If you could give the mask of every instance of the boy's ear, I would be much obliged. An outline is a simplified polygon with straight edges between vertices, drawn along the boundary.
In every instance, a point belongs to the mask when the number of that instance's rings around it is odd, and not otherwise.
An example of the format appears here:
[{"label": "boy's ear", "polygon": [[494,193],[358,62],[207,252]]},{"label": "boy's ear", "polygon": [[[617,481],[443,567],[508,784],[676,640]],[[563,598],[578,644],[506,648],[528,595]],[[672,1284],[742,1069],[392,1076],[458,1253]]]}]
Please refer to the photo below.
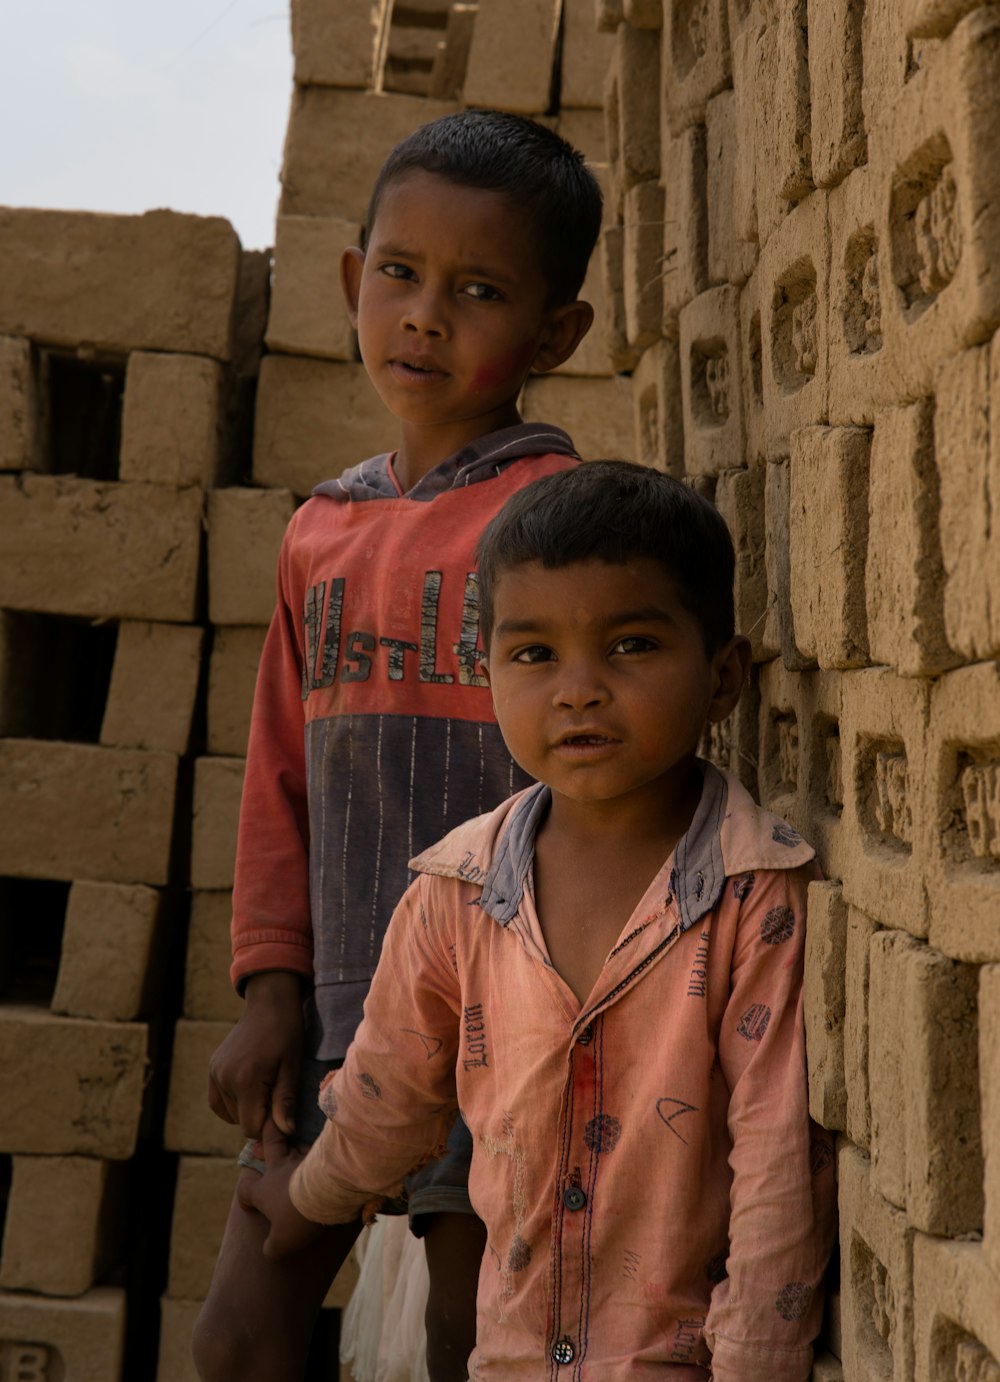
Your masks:
[{"label": "boy's ear", "polygon": [[594,321],[594,312],[590,303],[580,300],[550,309],[541,344],[532,362],[532,370],[543,372],[551,370],[570,358]]},{"label": "boy's ear", "polygon": [[490,683],[490,673],[488,661],[485,654],[481,654],[477,660],[480,672],[489,687]]},{"label": "boy's ear", "polygon": [[742,635],[737,635],[717,651],[713,659],[717,681],[707,718],[711,722],[718,722],[726,718],[736,706],[747,678],[751,663],[751,645],[749,639]]},{"label": "boy's ear", "polygon": [[341,285],[345,303],[352,328],[357,329],[358,321],[358,309],[361,281],[365,258],[364,251],[356,247],[346,248],[341,256],[340,269]]}]

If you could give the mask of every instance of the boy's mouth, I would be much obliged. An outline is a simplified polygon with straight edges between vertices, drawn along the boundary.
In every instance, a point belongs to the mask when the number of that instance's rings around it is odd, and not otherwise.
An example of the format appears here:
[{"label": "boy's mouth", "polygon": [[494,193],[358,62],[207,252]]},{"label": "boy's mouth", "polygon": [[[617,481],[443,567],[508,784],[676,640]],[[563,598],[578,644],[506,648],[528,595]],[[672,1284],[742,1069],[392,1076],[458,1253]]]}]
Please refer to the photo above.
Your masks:
[{"label": "boy's mouth", "polygon": [[577,747],[581,748],[605,746],[620,742],[613,737],[597,732],[580,732],[564,735],[558,740],[557,747]]},{"label": "boy's mouth", "polygon": [[390,365],[394,372],[404,378],[423,379],[441,379],[447,377],[447,372],[431,361],[402,358],[398,357],[390,361]]}]

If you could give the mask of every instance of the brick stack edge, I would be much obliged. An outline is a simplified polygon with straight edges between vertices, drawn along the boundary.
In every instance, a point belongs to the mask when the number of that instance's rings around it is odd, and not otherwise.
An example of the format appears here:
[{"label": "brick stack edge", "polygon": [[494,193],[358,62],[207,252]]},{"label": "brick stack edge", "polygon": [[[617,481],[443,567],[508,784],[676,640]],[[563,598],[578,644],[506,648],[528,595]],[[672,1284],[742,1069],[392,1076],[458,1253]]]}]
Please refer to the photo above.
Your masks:
[{"label": "brick stack edge", "polygon": [[[292,0],[295,75],[273,256],[244,253],[226,222],[155,211],[139,218],[0,209],[0,611],[0,1095],[0,1162],[10,1173],[0,1272],[0,1369],[73,1382],[193,1382],[187,1344],[231,1199],[237,1134],[206,1111],[206,1058],[240,1009],[226,982],[233,847],[254,670],[273,599],[273,563],[286,519],[317,482],[391,443],[393,424],[366,381],[338,295],[338,256],[359,235],[374,174],[391,144],[428,118],[463,105],[489,104],[540,116],[585,150],[606,188],[606,228],[585,289],[599,323],[573,361],[526,386],[524,414],[566,425],[587,457],[634,454],[714,496],[737,537],[737,617],[754,642],[754,681],[731,723],[715,728],[705,748],[817,843],[827,881],[812,888],[806,999],[812,1115],[838,1134],[842,1241],[813,1382],[1000,1380],[1000,877],[1000,430],[1000,355],[991,348],[1000,320],[1000,7],[961,0],[826,0],[414,0],[405,7]],[[174,1181],[172,1220],[135,1252],[153,1201],[168,1202]],[[341,1307],[353,1281],[347,1267],[327,1303]],[[162,1290],[158,1353],[147,1320]]]}]

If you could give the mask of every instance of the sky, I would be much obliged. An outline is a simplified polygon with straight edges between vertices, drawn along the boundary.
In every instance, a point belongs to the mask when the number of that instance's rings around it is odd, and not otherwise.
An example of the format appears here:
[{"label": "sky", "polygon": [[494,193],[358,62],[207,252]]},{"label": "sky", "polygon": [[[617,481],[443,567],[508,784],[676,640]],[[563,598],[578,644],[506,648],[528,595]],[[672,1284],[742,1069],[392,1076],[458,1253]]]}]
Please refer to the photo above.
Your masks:
[{"label": "sky", "polygon": [[246,248],[257,249],[273,244],[282,147],[292,91],[289,0],[7,0],[0,25],[0,205],[135,213],[158,207],[228,218]]}]

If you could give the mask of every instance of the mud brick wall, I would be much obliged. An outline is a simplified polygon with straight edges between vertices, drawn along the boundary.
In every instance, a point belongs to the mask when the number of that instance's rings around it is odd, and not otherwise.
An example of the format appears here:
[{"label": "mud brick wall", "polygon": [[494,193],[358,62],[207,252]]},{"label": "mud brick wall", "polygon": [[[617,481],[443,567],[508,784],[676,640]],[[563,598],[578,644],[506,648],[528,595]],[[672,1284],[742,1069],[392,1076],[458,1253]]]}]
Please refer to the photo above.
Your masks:
[{"label": "mud brick wall", "polygon": [[935,1382],[1000,1380],[1000,1015],[1000,604],[998,361],[1000,231],[996,152],[1000,130],[1000,5],[941,0],[598,0],[597,20],[615,44],[605,97],[612,194],[604,240],[611,345],[618,368],[631,374],[640,455],[714,497],[736,534],[738,620],[754,642],[754,682],[733,722],[713,730],[706,748],[816,843],[827,881],[811,888],[806,1001],[812,1116],[839,1135],[841,1245],[815,1378]]}]

